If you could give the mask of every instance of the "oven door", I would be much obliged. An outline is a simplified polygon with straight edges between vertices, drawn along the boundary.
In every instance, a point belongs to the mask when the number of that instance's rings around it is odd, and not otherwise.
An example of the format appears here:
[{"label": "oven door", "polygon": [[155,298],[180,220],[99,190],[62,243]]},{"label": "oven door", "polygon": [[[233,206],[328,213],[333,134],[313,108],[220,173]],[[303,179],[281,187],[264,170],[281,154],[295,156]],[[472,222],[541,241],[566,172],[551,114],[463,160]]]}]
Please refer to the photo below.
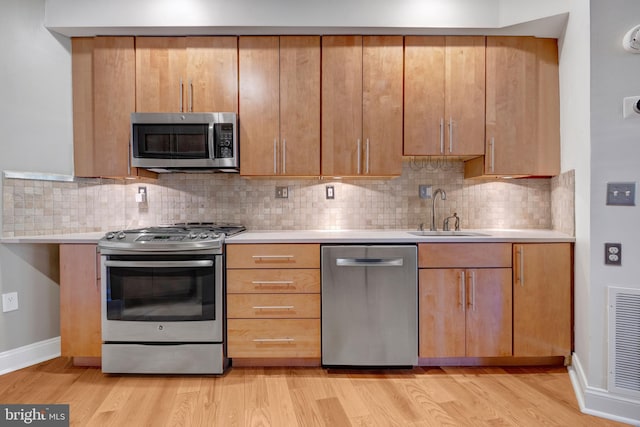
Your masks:
[{"label": "oven door", "polygon": [[104,342],[222,342],[224,328],[223,295],[223,257],[219,255],[172,255],[155,254],[151,255],[102,255],[102,337]]}]

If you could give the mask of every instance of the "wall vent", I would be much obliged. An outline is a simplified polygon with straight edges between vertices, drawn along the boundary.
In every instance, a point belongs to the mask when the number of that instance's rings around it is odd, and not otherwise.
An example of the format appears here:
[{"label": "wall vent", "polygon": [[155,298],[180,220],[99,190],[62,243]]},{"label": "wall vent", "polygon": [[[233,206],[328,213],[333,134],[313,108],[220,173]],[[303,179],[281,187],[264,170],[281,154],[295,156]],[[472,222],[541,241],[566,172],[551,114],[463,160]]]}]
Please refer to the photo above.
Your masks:
[{"label": "wall vent", "polygon": [[640,397],[640,289],[630,289],[614,287],[609,287],[609,365],[608,386],[609,392],[631,395]]}]

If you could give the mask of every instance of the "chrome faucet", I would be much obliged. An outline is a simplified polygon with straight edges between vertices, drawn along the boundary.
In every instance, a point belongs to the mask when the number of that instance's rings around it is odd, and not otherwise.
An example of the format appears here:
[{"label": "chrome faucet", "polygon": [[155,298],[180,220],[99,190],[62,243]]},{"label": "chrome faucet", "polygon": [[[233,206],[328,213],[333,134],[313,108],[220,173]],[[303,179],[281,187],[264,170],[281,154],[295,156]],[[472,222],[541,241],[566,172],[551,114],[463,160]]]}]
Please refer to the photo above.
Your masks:
[{"label": "chrome faucet", "polygon": [[435,218],[435,201],[438,194],[440,194],[442,200],[446,200],[446,193],[443,189],[439,188],[434,191],[432,198],[432,205],[431,226],[430,230],[432,231],[436,231],[437,229]]}]

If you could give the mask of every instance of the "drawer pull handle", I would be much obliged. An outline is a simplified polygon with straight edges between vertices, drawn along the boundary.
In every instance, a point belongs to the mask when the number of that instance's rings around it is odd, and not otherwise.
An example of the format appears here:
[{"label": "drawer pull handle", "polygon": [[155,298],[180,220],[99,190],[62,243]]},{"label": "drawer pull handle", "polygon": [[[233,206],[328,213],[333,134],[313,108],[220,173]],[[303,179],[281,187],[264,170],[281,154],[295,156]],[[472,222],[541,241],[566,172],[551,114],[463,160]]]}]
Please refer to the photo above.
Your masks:
[{"label": "drawer pull handle", "polygon": [[293,284],[295,282],[291,281],[251,281],[252,284],[261,286],[264,285],[281,285],[288,286]]},{"label": "drawer pull handle", "polygon": [[255,255],[251,257],[254,259],[292,259],[296,257],[293,255]]},{"label": "drawer pull handle", "polygon": [[253,342],[260,343],[269,343],[288,342],[293,342],[296,340],[293,338],[257,338],[252,340]]},{"label": "drawer pull handle", "polygon": [[253,306],[253,309],[260,310],[291,310],[295,308],[295,306]]}]

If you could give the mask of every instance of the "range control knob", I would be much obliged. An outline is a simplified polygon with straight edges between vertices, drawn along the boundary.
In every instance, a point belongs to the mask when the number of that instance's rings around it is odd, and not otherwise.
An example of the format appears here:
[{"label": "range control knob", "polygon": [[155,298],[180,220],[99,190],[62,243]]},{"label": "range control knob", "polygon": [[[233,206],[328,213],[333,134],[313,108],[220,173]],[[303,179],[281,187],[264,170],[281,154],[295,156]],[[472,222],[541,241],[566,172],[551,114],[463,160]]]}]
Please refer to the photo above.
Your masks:
[{"label": "range control knob", "polygon": [[117,239],[119,239],[120,240],[125,238],[126,236],[125,232],[123,231],[122,231],[117,234]]},{"label": "range control knob", "polygon": [[109,232],[107,233],[106,234],[106,239],[113,239],[115,237],[115,233],[113,232]]},{"label": "range control knob", "polygon": [[199,234],[200,239],[205,239],[209,237],[209,234],[204,232],[203,232]]},{"label": "range control knob", "polygon": [[194,239],[198,237],[197,233],[194,232],[190,232],[188,236],[190,239]]}]

